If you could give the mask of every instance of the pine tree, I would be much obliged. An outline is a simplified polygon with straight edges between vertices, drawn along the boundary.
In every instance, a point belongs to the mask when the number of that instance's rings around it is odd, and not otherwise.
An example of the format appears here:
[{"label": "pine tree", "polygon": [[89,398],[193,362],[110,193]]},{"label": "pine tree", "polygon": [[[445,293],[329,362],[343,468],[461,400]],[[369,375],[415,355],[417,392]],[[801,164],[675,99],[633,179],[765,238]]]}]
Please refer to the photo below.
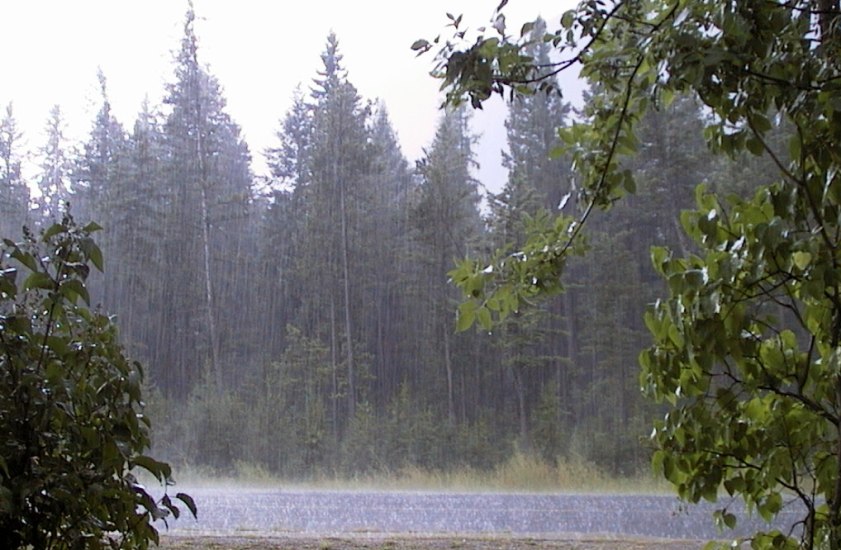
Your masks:
[{"label": "pine tree", "polygon": [[[220,391],[225,381],[226,365],[232,367],[240,345],[237,322],[241,321],[248,304],[243,302],[241,291],[248,284],[242,277],[250,271],[237,263],[249,258],[252,245],[247,239],[249,210],[251,191],[250,155],[238,128],[224,111],[225,103],[219,84],[198,62],[198,43],[194,28],[195,15],[191,8],[187,13],[181,47],[176,59],[175,81],[169,88],[165,102],[172,108],[164,125],[167,160],[165,190],[164,264],[169,277],[163,295],[170,301],[162,309],[161,339],[165,345],[160,362],[170,366],[168,390],[182,396],[199,375],[195,365],[204,363],[210,371],[216,388]],[[223,311],[228,322],[220,325]]]},{"label": "pine tree", "polygon": [[112,114],[104,75],[100,69],[98,76],[102,102],[87,140],[71,163],[70,181],[74,199],[73,211],[76,219],[86,222],[95,221],[105,229],[98,237],[99,244],[109,261],[109,269],[105,275],[94,275],[90,283],[93,298],[96,303],[102,303],[110,311],[118,311],[123,292],[119,281],[122,275],[124,254],[129,253],[116,238],[116,219],[119,215],[119,196],[125,187],[126,149],[127,145],[125,131]]},{"label": "pine tree", "polygon": [[[430,395],[434,395],[440,386],[438,381],[443,380],[444,386],[439,394],[445,396],[444,409],[451,425],[456,422],[456,386],[462,373],[456,371],[457,366],[468,361],[455,361],[455,356],[464,350],[455,350],[453,305],[457,295],[447,280],[447,272],[452,268],[454,259],[469,255],[482,232],[482,224],[478,209],[479,197],[476,182],[470,173],[474,163],[472,148],[473,139],[468,130],[468,118],[463,108],[446,112],[438,126],[432,145],[419,165],[419,171],[422,179],[413,205],[411,222],[416,249],[420,292],[418,318],[423,324],[418,328],[416,345],[419,358],[426,362],[420,369],[428,374],[420,381]],[[459,337],[459,344],[467,339]]]},{"label": "pine tree", "polygon": [[[572,187],[572,175],[570,171],[568,158],[560,154],[562,144],[557,130],[567,125],[570,107],[555,90],[557,84],[554,78],[547,78],[544,82],[546,91],[537,91],[531,95],[519,95],[511,101],[505,123],[508,150],[503,156],[503,164],[509,171],[509,184],[531,186],[541,206],[552,211],[557,209],[563,197],[569,193]],[[524,50],[523,54],[531,57],[537,66],[542,67],[539,74],[547,74],[551,67],[550,44],[542,39],[546,31],[546,23],[539,18],[530,32],[528,45]]]},{"label": "pine tree", "polygon": [[[301,274],[308,279],[306,291],[316,302],[304,306],[308,331],[318,327],[330,327],[325,339],[329,341],[334,370],[334,395],[344,394],[347,418],[353,417],[357,398],[358,357],[356,348],[358,335],[355,280],[360,264],[359,214],[367,191],[364,186],[370,165],[367,122],[370,112],[349,80],[342,65],[336,36],[330,33],[322,59],[323,67],[313,89],[313,128],[311,148],[310,180],[305,190],[308,209],[304,236],[305,258]],[[343,374],[338,373],[340,361],[344,363]]]},{"label": "pine tree", "polygon": [[38,151],[40,159],[40,174],[37,181],[41,195],[36,203],[38,210],[36,224],[60,217],[64,206],[69,203],[72,197],[70,185],[70,160],[67,154],[64,122],[60,107],[56,105],[51,109],[45,131],[47,137],[46,142]]},{"label": "pine tree", "polygon": [[285,347],[286,326],[295,321],[295,313],[300,310],[303,297],[297,290],[300,282],[298,261],[302,252],[301,242],[306,221],[306,207],[305,203],[310,175],[310,153],[313,127],[312,107],[297,88],[291,107],[283,119],[276,134],[278,146],[267,149],[265,154],[271,174],[270,196],[262,220],[260,244],[261,276],[260,293],[264,298],[260,303],[262,334],[266,360],[277,358]]},{"label": "pine tree", "polygon": [[363,291],[362,297],[364,341],[374,360],[373,380],[376,390],[372,395],[379,410],[384,409],[406,377],[404,369],[408,362],[404,342],[414,337],[403,322],[411,316],[411,305],[406,298],[407,272],[412,270],[409,254],[409,205],[414,183],[409,166],[401,150],[384,105],[380,104],[374,116],[371,131],[371,148],[372,160],[366,194],[368,198],[362,203],[361,228],[363,241],[360,245]]},{"label": "pine tree", "polygon": [[29,217],[29,206],[30,196],[28,187],[21,177],[21,145],[22,133],[18,130],[17,123],[14,116],[12,102],[6,106],[5,114],[0,122],[0,237],[16,240],[21,234],[22,226],[28,223]]},{"label": "pine tree", "polygon": [[[111,260],[105,272],[106,277],[115,279],[115,303],[109,305],[109,310],[118,315],[123,342],[132,352],[150,363],[157,365],[158,343],[155,339],[155,327],[163,320],[156,318],[156,311],[162,306],[161,281],[166,280],[160,243],[163,242],[164,208],[162,187],[164,174],[163,164],[165,159],[164,140],[157,115],[150,108],[145,100],[125,144],[123,167],[120,178],[114,183],[107,230],[111,237],[119,264]],[[155,275],[143,277],[143,273],[151,273]]]},{"label": "pine tree", "polygon": [[111,204],[114,194],[114,188],[122,174],[120,173],[126,138],[124,129],[112,115],[110,101],[107,93],[106,78],[100,69],[98,76],[101,98],[101,105],[95,119],[87,141],[82,146],[78,158],[74,159],[71,176],[71,182],[75,202],[74,209],[76,217],[82,220],[95,220],[108,231],[110,227],[110,215],[113,208]]},{"label": "pine tree", "polygon": [[[575,189],[568,159],[559,153],[561,144],[557,129],[566,125],[570,108],[554,90],[555,80],[547,77],[546,90],[516,97],[510,104],[505,126],[507,131],[507,151],[503,155],[503,164],[509,170],[508,179],[502,191],[491,198],[491,230],[495,248],[517,250],[525,241],[532,219],[544,220],[563,203],[563,209],[572,210],[575,204]],[[506,320],[495,333],[494,344],[500,351],[501,364],[510,377],[516,398],[519,440],[523,447],[530,446],[529,420],[533,406],[548,391],[554,392],[557,403],[565,403],[569,400],[571,372],[576,362],[576,328],[573,295],[568,292],[535,308],[522,311]],[[531,30],[525,51],[545,73],[550,65],[550,45],[542,40],[546,28],[544,20],[538,19]],[[559,412],[556,422],[562,422]]]}]

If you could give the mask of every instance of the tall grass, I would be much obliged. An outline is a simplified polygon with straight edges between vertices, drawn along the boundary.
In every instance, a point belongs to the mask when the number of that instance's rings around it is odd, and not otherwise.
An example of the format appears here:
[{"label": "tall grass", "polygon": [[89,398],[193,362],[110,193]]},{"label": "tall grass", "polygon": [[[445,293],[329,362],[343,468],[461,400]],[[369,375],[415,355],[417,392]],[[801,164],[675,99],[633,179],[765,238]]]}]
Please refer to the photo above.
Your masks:
[{"label": "tall grass", "polygon": [[563,460],[554,465],[526,453],[515,452],[509,459],[488,471],[467,466],[444,470],[427,470],[416,467],[408,467],[397,470],[349,477],[322,472],[303,479],[284,479],[276,476],[260,466],[239,461],[233,472],[222,474],[206,469],[198,469],[187,466],[174,469],[178,485],[187,487],[229,485],[272,488],[360,490],[451,491],[480,492],[486,491],[515,492],[625,493],[666,493],[670,491],[668,484],[645,472],[629,477],[613,477],[593,465],[580,460]]}]

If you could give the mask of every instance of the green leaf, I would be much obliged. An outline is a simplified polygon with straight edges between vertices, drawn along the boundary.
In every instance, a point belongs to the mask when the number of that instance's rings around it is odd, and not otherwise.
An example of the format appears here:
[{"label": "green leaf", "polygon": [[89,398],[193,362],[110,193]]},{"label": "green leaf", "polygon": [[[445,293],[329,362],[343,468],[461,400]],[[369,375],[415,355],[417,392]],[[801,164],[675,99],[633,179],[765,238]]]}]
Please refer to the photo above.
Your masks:
[{"label": "green leaf", "polygon": [[745,145],[748,151],[754,155],[758,156],[762,155],[765,151],[765,147],[762,142],[762,141],[755,137],[751,137],[745,141]]},{"label": "green leaf", "polygon": [[735,515],[731,513],[724,513],[723,518],[724,524],[730,529],[734,529],[737,523],[737,519]]},{"label": "green leaf", "polygon": [[411,46],[412,51],[425,51],[431,47],[431,45],[428,40],[422,39],[417,39]]},{"label": "green leaf", "polygon": [[478,322],[481,327],[486,330],[491,330],[493,325],[490,311],[484,306],[477,309],[476,312]]},{"label": "green leaf", "polygon": [[32,254],[23,251],[15,245],[10,255],[13,259],[17,260],[31,271],[38,271],[38,266],[35,258]]},{"label": "green leaf", "polygon": [[23,284],[23,290],[38,289],[53,290],[55,287],[55,282],[45,273],[36,270],[27,277]]},{"label": "green leaf", "polygon": [[176,494],[175,498],[182,501],[187,507],[190,511],[194,518],[197,518],[197,508],[193,498],[189,495],[185,493],[180,492]]},{"label": "green leaf", "polygon": [[132,467],[138,467],[145,470],[154,476],[160,481],[165,482],[171,477],[171,469],[168,464],[154,459],[148,456],[141,455],[133,458],[131,462]]},{"label": "green leaf", "polygon": [[8,297],[13,299],[16,296],[17,292],[16,280],[17,270],[13,268],[2,270],[0,270],[0,293],[5,293]]},{"label": "green leaf", "polygon": [[565,29],[569,30],[572,26],[575,20],[576,12],[573,10],[568,10],[562,15],[561,20],[561,26]]},{"label": "green leaf", "polygon": [[103,257],[101,250],[92,238],[85,238],[80,241],[80,247],[97,269],[102,273],[104,264]]},{"label": "green leaf", "polygon": [[811,253],[803,251],[798,251],[793,254],[792,258],[794,263],[801,271],[806,269],[812,261],[812,257]]},{"label": "green leaf", "polygon": [[670,324],[668,328],[668,334],[669,338],[676,347],[679,348],[683,347],[684,343],[684,338],[680,333],[678,329],[674,324]]},{"label": "green leaf", "polygon": [[458,308],[457,323],[456,328],[457,332],[462,332],[470,328],[474,323],[476,311],[476,304],[473,300],[469,300],[462,303]]},{"label": "green leaf", "polygon": [[46,241],[58,234],[65,231],[65,226],[60,223],[55,223],[48,228],[44,233],[42,239]]},{"label": "green leaf", "polygon": [[87,289],[82,281],[78,279],[70,279],[61,283],[59,287],[59,292],[68,299],[71,303],[75,303],[76,299],[80,296],[87,305],[90,305],[90,297]]}]

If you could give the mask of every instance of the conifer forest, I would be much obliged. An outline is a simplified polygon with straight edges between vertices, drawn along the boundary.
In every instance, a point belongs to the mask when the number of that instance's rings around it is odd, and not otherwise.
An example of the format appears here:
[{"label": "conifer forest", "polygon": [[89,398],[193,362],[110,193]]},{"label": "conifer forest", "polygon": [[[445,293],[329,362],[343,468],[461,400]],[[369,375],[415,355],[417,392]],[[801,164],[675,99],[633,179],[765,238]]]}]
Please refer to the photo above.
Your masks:
[{"label": "conifer forest", "polygon": [[[490,469],[520,451],[552,464],[559,460],[585,460],[614,475],[631,475],[647,469],[651,452],[647,437],[653,420],[665,410],[640,396],[638,353],[651,342],[641,313],[663,293],[665,284],[650,265],[648,247],[654,243],[685,252],[690,248],[677,222],[681,210],[691,206],[692,189],[701,182],[732,193],[751,193],[743,183],[765,170],[758,159],[726,164],[709,153],[703,143],[704,113],[692,99],[679,97],[667,108],[647,114],[640,127],[640,152],[632,161],[639,188],[607,213],[594,213],[587,229],[587,254],[570,260],[562,293],[514,313],[492,329],[455,330],[461,293],[447,278],[458,259],[490,257],[494,250],[514,249],[553,212],[578,209],[576,174],[558,139],[558,124],[571,124],[582,114],[554,92],[518,96],[507,105],[507,181],[499,193],[487,193],[475,176],[470,106],[443,110],[434,137],[418,160],[404,157],[384,104],[361,96],[348,76],[338,36],[327,35],[320,59],[312,59],[312,81],[300,84],[291,107],[277,125],[275,145],[265,151],[251,151],[226,109],[224,88],[202,61],[201,42],[189,11],[162,105],[144,104],[131,127],[123,127],[111,113],[106,75],[101,75],[97,114],[83,143],[68,142],[58,106],[45,116],[47,140],[36,146],[37,176],[31,182],[22,169],[22,136],[11,104],[0,120],[0,236],[19,240],[24,224],[35,234],[67,208],[80,225],[93,220],[104,228],[95,234],[105,259],[104,272],[90,275],[91,301],[116,319],[123,347],[146,368],[146,398],[153,420],[154,452],[170,461],[225,473],[247,463],[288,478],[397,472],[408,466],[433,471],[465,466]],[[265,155],[272,177],[256,178],[250,165],[256,155]],[[529,55],[548,60],[550,44],[535,41]],[[599,89],[590,89],[584,103],[599,97]]]}]

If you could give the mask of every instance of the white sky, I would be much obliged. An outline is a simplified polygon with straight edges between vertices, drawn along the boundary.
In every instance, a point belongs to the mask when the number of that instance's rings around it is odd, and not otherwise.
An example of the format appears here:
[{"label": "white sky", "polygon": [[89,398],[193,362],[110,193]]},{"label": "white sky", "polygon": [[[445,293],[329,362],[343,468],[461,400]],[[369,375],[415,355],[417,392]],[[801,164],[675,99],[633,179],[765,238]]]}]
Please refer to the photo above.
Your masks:
[{"label": "white sky", "polygon": [[[293,2],[276,0],[194,0],[200,59],[221,82],[229,113],[242,128],[254,159],[253,169],[259,175],[266,171],[261,151],[275,144],[274,135],[291,102],[294,88],[300,83],[305,91],[321,66],[320,57],[331,29],[337,34],[349,78],[365,99],[383,99],[408,160],[415,161],[433,138],[440,103],[439,82],[427,75],[433,64],[430,53],[417,59],[409,47],[416,38],[449,37],[445,13],[464,14],[464,22],[472,28],[487,24],[499,0],[427,0],[420,2],[393,0],[302,0]],[[145,95],[153,106],[160,105],[165,83],[173,80],[173,54],[180,46],[187,0],[6,0],[0,5],[2,66],[0,107],[11,102],[28,151],[34,151],[43,143],[43,130],[52,104],[61,105],[71,143],[86,137],[98,107],[97,66],[104,71],[115,116],[130,130]],[[483,136],[478,149],[479,178],[494,191],[500,188],[506,176],[499,166],[500,151],[504,146],[504,109],[499,101],[474,115],[474,129]],[[504,10],[511,32],[518,32],[521,24],[541,14],[552,26],[573,0],[512,0]]]}]

